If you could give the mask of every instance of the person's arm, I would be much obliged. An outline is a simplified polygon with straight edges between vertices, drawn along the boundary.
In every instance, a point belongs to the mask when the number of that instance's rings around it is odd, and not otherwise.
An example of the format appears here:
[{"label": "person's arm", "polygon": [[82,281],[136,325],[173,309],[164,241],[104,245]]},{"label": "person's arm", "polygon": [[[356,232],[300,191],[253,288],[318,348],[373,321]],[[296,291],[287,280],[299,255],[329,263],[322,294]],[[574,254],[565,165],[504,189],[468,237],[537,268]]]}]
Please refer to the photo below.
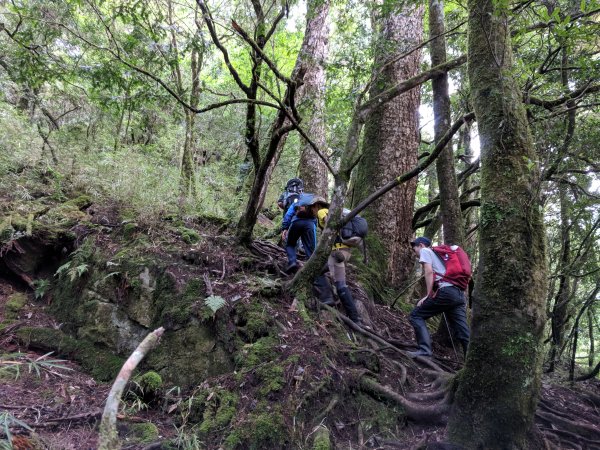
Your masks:
[{"label": "person's arm", "polygon": [[429,297],[433,295],[433,290],[435,277],[433,269],[431,264],[427,263],[423,263],[423,271],[425,279],[427,290],[427,297]]},{"label": "person's arm", "polygon": [[291,204],[283,218],[281,230],[283,242],[287,240],[287,233],[289,228],[291,224],[292,218],[294,217],[296,204]]}]

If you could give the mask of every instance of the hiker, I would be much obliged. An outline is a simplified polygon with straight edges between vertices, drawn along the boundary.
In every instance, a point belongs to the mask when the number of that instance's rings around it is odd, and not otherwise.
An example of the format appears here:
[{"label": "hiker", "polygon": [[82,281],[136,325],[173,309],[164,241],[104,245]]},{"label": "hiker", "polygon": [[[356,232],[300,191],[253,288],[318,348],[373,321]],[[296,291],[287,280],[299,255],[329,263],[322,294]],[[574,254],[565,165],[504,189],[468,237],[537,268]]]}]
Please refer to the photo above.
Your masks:
[{"label": "hiker", "polygon": [[304,187],[304,183],[302,179],[298,178],[292,178],[286,182],[286,186],[283,193],[279,196],[277,203],[278,207],[283,210],[284,216],[292,203],[298,202],[299,197],[303,192]]},{"label": "hiker", "polygon": [[470,336],[470,332],[467,324],[465,298],[463,289],[443,278],[446,273],[446,268],[440,258],[431,247],[431,241],[425,237],[419,237],[411,242],[411,247],[421,263],[427,289],[427,295],[420,300],[410,314],[409,320],[414,329],[419,349],[408,353],[412,356],[431,356],[432,352],[431,340],[425,320],[439,314],[445,314],[446,318],[462,347],[464,356],[466,354]]},{"label": "hiker", "polygon": [[[349,260],[351,256],[351,250],[350,245],[344,244],[338,233],[332,247],[332,250],[328,258],[327,264],[338,295],[346,311],[349,318],[359,326],[363,326],[361,319],[351,292],[346,283],[346,264]],[[328,212],[328,208],[322,208],[317,211],[318,225],[321,230],[325,228]],[[333,298],[327,295],[326,289],[325,294],[320,296],[321,301],[326,304],[330,305],[334,304]],[[318,277],[315,281],[316,286],[322,285],[323,281],[328,283],[324,275],[321,275],[322,281]]]},{"label": "hiker", "polygon": [[301,239],[306,256],[310,258],[316,247],[316,233],[317,213],[319,209],[326,208],[330,205],[323,197],[308,193],[301,193],[296,202],[292,203],[286,212],[282,224],[282,238],[285,244],[285,248],[288,259],[288,264],[284,272],[287,274],[295,273],[298,269],[296,247],[297,242]]}]

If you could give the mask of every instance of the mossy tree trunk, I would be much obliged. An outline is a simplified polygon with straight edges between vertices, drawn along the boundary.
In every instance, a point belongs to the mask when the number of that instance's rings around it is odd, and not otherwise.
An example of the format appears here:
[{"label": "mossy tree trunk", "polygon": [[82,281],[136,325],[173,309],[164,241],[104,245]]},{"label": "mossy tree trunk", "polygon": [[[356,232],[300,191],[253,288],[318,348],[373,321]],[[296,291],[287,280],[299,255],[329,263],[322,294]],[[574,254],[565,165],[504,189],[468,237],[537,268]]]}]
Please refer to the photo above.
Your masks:
[{"label": "mossy tree trunk", "polygon": [[[367,197],[399,173],[405,172],[417,165],[417,152],[419,143],[418,118],[418,109],[420,101],[420,89],[414,89],[375,106],[366,121],[363,144],[363,155],[357,169],[354,187],[355,204]],[[418,50],[409,53],[398,59],[399,55],[417,47],[422,38],[423,22],[423,6],[407,5],[403,6],[385,7],[378,5],[373,21],[376,35],[373,46],[375,50],[374,73],[375,80],[369,92],[371,99],[401,81],[409,79],[419,73],[422,53]],[[377,272],[385,275],[387,283],[396,286],[402,285],[408,276],[412,267],[413,255],[408,244],[413,235],[411,222],[415,199],[417,180],[412,180],[395,188],[392,194],[379,198],[364,214],[369,222],[371,240],[381,256],[371,262],[380,268]]]},{"label": "mossy tree trunk", "polygon": [[[439,187],[441,217],[443,228],[443,241],[447,244],[464,245],[464,235],[460,202],[456,177],[452,144],[450,142],[436,160],[436,168]],[[451,126],[451,107],[448,83],[448,73],[443,73],[432,78],[434,123],[434,138],[437,143]],[[430,47],[432,66],[445,63],[447,59],[446,52],[444,13],[444,0],[429,0],[429,26],[431,42]]]},{"label": "mossy tree trunk", "polygon": [[540,448],[528,442],[539,395],[540,386],[546,291],[546,261],[541,203],[539,197],[539,170],[521,94],[513,77],[513,60],[508,23],[508,4],[487,0],[469,0],[469,29],[468,52],[470,89],[479,129],[481,148],[481,206],[480,261],[476,292],[473,303],[472,337],[465,367],[461,374],[448,426],[449,440],[466,448],[507,449]]}]

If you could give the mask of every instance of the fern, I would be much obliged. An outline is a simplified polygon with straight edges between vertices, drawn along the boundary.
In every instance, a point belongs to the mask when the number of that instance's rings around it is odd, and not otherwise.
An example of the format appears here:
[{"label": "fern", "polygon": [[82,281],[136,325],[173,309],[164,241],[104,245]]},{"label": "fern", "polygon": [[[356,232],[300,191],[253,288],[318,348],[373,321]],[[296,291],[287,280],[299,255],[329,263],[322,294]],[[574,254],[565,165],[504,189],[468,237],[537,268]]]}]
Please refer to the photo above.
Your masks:
[{"label": "fern", "polygon": [[212,310],[214,316],[219,309],[223,307],[226,303],[225,299],[220,296],[217,296],[213,295],[208,297],[205,300],[205,305]]}]

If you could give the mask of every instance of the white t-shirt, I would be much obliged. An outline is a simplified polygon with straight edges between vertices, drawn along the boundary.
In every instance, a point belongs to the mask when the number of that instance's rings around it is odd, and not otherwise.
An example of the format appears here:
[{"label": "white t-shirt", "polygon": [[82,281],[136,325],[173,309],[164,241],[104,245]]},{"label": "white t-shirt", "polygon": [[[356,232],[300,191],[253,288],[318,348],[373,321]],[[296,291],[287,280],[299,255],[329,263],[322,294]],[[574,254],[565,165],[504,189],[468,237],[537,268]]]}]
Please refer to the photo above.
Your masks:
[{"label": "white t-shirt", "polygon": [[[419,263],[427,263],[431,264],[434,274],[435,280],[439,281],[444,274],[446,273],[446,269],[440,258],[436,255],[432,249],[428,248],[421,248],[420,254]],[[439,288],[450,286],[453,284],[446,282],[439,282]]]}]

